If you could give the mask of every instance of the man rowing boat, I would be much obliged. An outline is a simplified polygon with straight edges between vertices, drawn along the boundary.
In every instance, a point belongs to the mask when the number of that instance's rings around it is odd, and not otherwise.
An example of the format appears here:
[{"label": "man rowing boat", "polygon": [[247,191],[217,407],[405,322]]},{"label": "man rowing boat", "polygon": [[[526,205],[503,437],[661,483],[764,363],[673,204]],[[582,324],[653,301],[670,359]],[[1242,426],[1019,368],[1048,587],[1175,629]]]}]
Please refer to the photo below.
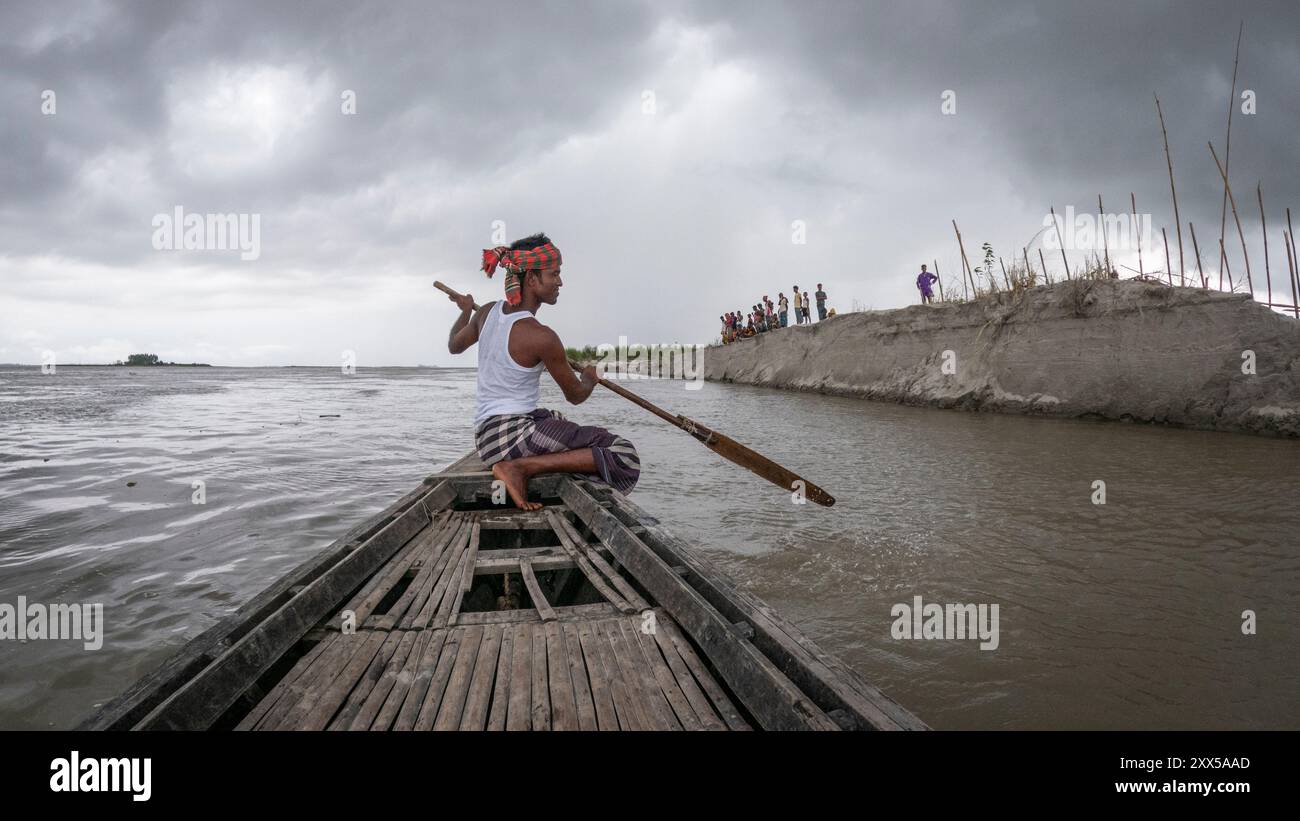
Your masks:
[{"label": "man rowing boat", "polygon": [[505,270],[505,299],[481,306],[475,314],[471,294],[450,297],[462,311],[449,333],[449,351],[456,355],[479,343],[475,428],[476,450],[519,509],[534,510],[542,506],[527,499],[527,481],[534,476],[556,473],[577,473],[602,482],[625,494],[631,491],[640,476],[639,456],[631,442],[600,427],[577,425],[551,410],[538,408],[541,372],[545,367],[570,404],[582,404],[599,382],[593,365],[584,368],[580,379],[569,366],[559,335],[534,317],[542,304],[556,305],[561,284],[561,253],[544,234],[536,234],[508,245],[484,250],[482,268],[490,279],[498,266]]}]

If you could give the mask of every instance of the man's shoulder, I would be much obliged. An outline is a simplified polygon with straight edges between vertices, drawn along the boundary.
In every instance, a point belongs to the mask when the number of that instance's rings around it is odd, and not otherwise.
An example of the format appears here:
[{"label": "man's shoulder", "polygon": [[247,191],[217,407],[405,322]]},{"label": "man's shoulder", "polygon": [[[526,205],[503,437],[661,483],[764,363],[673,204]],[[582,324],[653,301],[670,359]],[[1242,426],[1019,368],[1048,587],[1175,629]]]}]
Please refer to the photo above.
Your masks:
[{"label": "man's shoulder", "polygon": [[558,339],[558,336],[553,329],[542,323],[534,316],[521,318],[515,323],[516,327],[521,328],[530,340],[539,341],[548,341],[552,339]]},{"label": "man's shoulder", "polygon": [[539,328],[549,330],[549,326],[542,323],[540,321],[534,314],[520,318],[516,323],[520,325],[535,329]]},{"label": "man's shoulder", "polygon": [[478,307],[473,317],[473,321],[480,332],[483,324],[497,301],[492,301]]}]

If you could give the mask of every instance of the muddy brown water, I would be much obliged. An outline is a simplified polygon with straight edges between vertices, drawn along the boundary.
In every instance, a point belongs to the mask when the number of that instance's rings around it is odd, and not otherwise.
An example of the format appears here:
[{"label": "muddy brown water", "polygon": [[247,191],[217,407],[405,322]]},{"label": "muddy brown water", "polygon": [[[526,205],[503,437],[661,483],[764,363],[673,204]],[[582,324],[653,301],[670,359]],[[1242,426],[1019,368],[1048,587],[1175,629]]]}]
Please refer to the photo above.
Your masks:
[{"label": "muddy brown water", "polygon": [[[547,379],[543,403],[576,419],[614,428],[639,445],[645,475],[631,498],[820,643],[936,728],[1300,728],[1300,616],[1300,443],[1202,431],[933,410],[733,385],[639,381],[625,383],[651,400],[721,429],[829,489],[839,500],[833,509],[805,505],[728,463],[626,401],[599,390],[583,407],[567,406]],[[363,369],[351,377],[332,369],[61,368],[50,377],[33,368],[0,368],[0,603],[103,603],[106,625],[103,647],[88,651],[79,641],[0,640],[0,729],[69,727],[284,573],[469,449],[475,372],[461,369]],[[892,636],[898,604],[924,603],[999,606],[997,649],[981,650],[979,639],[908,639]],[[1242,634],[1244,611],[1253,611],[1256,633]],[[204,482],[205,504],[193,504],[195,480]],[[1097,481],[1105,482],[1105,504],[1095,504]]]}]

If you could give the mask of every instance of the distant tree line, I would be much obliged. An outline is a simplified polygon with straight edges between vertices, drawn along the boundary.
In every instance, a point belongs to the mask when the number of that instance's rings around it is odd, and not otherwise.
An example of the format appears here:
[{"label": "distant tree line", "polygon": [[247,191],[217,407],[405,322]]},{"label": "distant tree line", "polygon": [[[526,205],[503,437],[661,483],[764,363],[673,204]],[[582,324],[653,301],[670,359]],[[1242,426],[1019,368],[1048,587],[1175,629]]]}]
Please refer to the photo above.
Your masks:
[{"label": "distant tree line", "polygon": [[195,366],[207,366],[206,363],[185,363],[165,362],[161,361],[158,355],[149,353],[138,353],[129,355],[125,361],[119,360],[114,365],[123,366],[182,366],[186,365]]}]

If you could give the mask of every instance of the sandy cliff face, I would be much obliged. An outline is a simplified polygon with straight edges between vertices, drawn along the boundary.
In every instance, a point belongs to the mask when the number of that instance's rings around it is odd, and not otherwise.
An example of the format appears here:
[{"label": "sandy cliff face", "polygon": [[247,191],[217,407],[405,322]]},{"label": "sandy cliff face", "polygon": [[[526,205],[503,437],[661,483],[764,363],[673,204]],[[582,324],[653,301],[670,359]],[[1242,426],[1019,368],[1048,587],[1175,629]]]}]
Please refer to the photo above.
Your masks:
[{"label": "sandy cliff face", "polygon": [[[906,403],[977,410],[1098,417],[1300,437],[1300,322],[1269,311],[1246,296],[1128,281],[1073,281],[959,305],[922,306],[837,316],[810,326],[796,326],[705,351],[705,378]],[[1246,351],[1253,352],[1255,374],[1243,373]]]}]

